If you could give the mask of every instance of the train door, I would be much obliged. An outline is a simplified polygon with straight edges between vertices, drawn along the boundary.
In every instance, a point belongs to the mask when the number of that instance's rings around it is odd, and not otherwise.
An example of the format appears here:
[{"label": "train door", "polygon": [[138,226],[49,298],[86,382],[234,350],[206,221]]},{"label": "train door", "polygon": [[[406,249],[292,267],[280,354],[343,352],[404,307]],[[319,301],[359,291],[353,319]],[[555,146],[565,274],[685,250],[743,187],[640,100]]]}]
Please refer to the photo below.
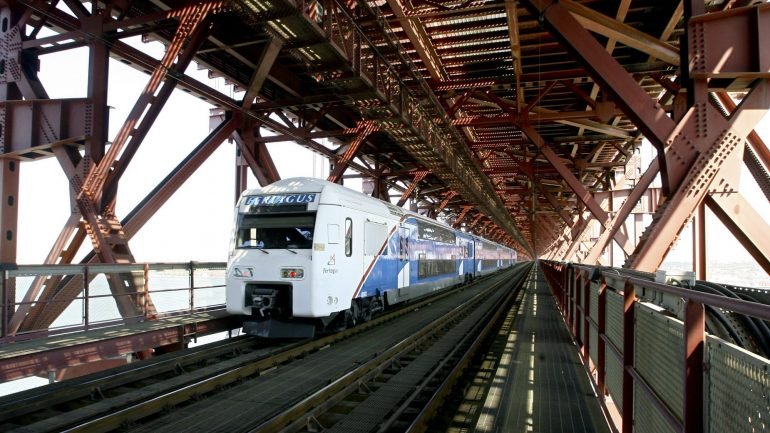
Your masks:
[{"label": "train door", "polygon": [[407,287],[409,286],[410,265],[409,254],[410,244],[409,246],[410,228],[403,226],[398,228],[399,236],[399,249],[398,256],[399,260],[398,267],[398,288]]}]

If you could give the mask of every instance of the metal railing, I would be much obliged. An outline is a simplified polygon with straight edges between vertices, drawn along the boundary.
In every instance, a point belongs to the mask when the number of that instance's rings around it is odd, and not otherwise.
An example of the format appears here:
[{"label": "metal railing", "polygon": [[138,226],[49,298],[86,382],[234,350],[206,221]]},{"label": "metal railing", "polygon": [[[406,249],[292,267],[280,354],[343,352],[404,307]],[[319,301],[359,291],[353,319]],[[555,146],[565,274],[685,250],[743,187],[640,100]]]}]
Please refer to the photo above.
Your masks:
[{"label": "metal railing", "polygon": [[[206,311],[223,309],[225,304],[225,262],[187,262],[183,263],[64,265],[7,265],[0,268],[0,288],[3,296],[0,317],[0,343],[30,339],[66,333],[84,331]],[[133,282],[133,290],[114,294],[111,289],[110,279]],[[58,299],[57,295],[63,287],[73,285],[80,294],[74,298]],[[130,314],[119,311],[118,297],[128,297],[135,308]]]},{"label": "metal railing", "polygon": [[[585,366],[594,381],[605,410],[617,409],[622,418],[615,431],[716,432],[722,431],[747,432],[766,429],[770,406],[770,360],[713,335],[707,334],[707,323],[712,328],[719,325],[713,315],[729,312],[770,322],[770,305],[654,282],[647,276],[629,271],[554,262],[542,262],[542,266],[566,323],[580,350]],[[676,311],[659,307],[653,300],[665,296],[677,306]]]}]

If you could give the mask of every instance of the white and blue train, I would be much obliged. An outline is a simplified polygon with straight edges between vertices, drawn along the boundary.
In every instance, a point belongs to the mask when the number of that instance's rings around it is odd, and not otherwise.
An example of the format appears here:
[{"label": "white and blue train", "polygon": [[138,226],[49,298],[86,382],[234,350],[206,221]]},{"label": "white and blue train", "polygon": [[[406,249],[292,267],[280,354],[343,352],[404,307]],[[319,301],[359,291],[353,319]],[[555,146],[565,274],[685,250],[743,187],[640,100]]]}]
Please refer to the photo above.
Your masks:
[{"label": "white and blue train", "polygon": [[318,329],[335,329],[370,318],[372,314],[385,308],[513,265],[517,259],[517,251],[327,181],[311,178],[293,178],[279,181],[263,188],[244,192],[237,206],[227,273],[227,309],[229,313],[244,316],[244,331],[249,334],[271,337],[309,337]]}]

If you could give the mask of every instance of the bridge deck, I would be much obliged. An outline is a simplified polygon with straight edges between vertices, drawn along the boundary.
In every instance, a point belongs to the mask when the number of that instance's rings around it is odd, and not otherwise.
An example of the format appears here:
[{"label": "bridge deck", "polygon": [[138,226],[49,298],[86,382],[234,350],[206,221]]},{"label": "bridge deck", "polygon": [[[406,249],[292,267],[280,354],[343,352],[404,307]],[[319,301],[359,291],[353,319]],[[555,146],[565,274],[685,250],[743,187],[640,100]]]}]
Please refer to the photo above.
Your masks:
[{"label": "bridge deck", "polygon": [[[0,382],[11,380],[32,375],[45,375],[52,371],[58,373],[62,365],[83,369],[87,364],[104,359],[123,357],[127,354],[144,350],[148,347],[157,347],[175,344],[181,344],[195,337],[239,327],[239,321],[224,310],[213,310],[186,315],[162,318],[129,325],[108,327],[86,331],[0,345]],[[90,372],[88,368],[74,375]]]},{"label": "bridge deck", "polygon": [[487,394],[480,403],[482,407],[474,431],[479,432],[610,432],[608,425],[577,352],[558,310],[545,278],[539,268],[526,281],[524,295],[512,322],[506,323],[495,344],[500,355],[495,361],[486,363],[490,367],[483,373],[492,382]]}]

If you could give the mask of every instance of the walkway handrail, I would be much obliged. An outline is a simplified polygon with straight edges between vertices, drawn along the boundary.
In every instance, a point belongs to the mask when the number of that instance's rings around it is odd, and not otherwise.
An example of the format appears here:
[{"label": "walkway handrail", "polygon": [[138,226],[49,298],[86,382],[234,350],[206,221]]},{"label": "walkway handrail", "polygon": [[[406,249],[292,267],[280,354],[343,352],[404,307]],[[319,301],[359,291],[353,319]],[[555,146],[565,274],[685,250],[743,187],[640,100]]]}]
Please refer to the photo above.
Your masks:
[{"label": "walkway handrail", "polygon": [[[626,282],[638,287],[647,288],[677,296],[714,307],[722,308],[730,311],[770,321],[770,306],[760,303],[706,293],[684,287],[669,285],[632,276],[628,276],[621,274],[614,270],[602,270],[599,268],[581,265],[573,265],[573,267],[590,273],[599,269],[598,275],[606,280],[610,280]],[[598,281],[599,277],[594,276],[592,281]],[[616,286],[616,284],[607,284],[611,286]]]},{"label": "walkway handrail", "polygon": [[[12,332],[16,328],[9,327],[14,314],[23,314],[22,319],[28,315],[33,306],[59,302],[55,299],[39,300],[39,293],[28,299],[11,298],[8,290],[3,290],[2,309],[0,316],[0,342],[16,341],[119,325],[224,308],[225,300],[225,262],[185,262],[177,263],[94,264],[60,265],[10,265],[0,266],[0,287],[18,290],[20,282],[27,277],[43,277],[55,286],[62,284],[81,284],[82,294],[74,299],[75,305],[80,301],[81,311],[71,310],[66,318],[58,319],[61,323],[43,328]],[[140,315],[129,317],[113,313],[110,298],[115,298],[106,285],[94,282],[99,276],[114,277],[123,274],[139,275],[140,284],[134,293],[119,294],[134,298]],[[160,299],[164,294],[182,291],[189,292],[183,306],[178,300],[182,299],[177,295],[172,303],[168,298]]]},{"label": "walkway handrail", "polygon": [[[768,329],[761,320],[770,321],[770,306],[759,302],[699,291],[698,286],[711,287],[706,282],[697,282],[692,289],[686,280],[678,286],[651,281],[652,275],[629,270],[597,267],[562,262],[542,261],[542,267],[567,326],[577,346],[609,419],[622,415],[615,431],[630,433],[642,422],[652,428],[657,423],[671,430],[686,433],[723,430],[728,426],[733,431],[752,431],[767,409],[767,402],[756,398],[770,380],[770,360],[740,347],[750,347],[767,338],[760,331],[758,340],[744,340],[731,327],[728,339],[707,334],[707,311],[711,332],[724,332],[721,327],[732,326],[724,311],[745,316],[748,324],[756,329]],[[653,304],[663,307],[667,312],[658,314]],[[731,404],[734,400],[743,401],[739,408]],[[617,402],[620,408],[619,414],[610,401]],[[635,416],[638,410],[644,410],[646,415]],[[649,420],[650,413],[658,420]]]}]

